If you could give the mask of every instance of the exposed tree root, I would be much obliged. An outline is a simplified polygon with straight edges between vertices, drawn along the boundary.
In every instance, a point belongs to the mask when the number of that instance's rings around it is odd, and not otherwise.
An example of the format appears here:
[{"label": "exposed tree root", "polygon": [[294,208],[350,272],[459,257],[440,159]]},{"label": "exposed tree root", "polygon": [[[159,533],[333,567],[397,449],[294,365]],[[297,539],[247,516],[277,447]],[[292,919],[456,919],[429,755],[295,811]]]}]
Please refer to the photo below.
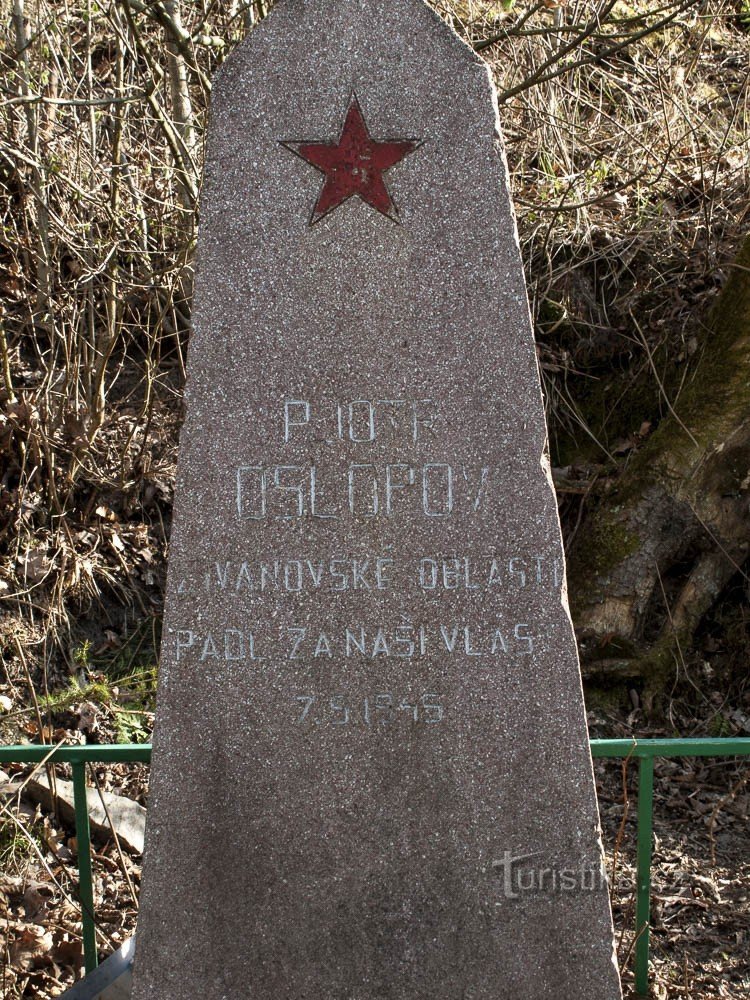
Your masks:
[{"label": "exposed tree root", "polygon": [[593,510],[569,559],[574,616],[590,673],[618,676],[643,677],[652,691],[658,689],[690,643],[700,622],[733,575],[740,571],[749,553],[750,529],[750,241],[748,237],[708,321],[701,353],[690,380],[674,404],[674,409],[639,452],[632,457],[617,486]]}]

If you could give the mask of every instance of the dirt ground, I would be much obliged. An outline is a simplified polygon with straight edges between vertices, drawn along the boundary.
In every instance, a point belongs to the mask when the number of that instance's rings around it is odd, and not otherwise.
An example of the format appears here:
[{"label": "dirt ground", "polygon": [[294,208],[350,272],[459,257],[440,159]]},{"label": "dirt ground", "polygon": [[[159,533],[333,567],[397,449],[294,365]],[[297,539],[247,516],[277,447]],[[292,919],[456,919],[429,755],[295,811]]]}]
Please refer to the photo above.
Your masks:
[{"label": "dirt ground", "polygon": [[[750,766],[741,759],[686,758],[656,761],[655,770],[651,935],[652,995],[660,999],[717,997],[746,998],[750,996],[750,839],[748,824],[750,800],[747,789]],[[637,762],[595,761],[595,769],[607,859],[612,885],[612,902],[618,952],[627,997],[633,993]],[[659,732],[648,735],[667,736],[671,734]]]}]

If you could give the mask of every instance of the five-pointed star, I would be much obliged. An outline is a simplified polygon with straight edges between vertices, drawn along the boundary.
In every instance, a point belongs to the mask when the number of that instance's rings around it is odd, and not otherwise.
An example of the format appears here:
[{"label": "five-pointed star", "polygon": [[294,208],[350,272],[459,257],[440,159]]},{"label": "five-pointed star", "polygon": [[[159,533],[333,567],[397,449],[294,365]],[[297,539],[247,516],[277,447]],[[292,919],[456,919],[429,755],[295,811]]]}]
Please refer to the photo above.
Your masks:
[{"label": "five-pointed star", "polygon": [[335,143],[282,141],[283,145],[325,174],[325,181],[311,217],[312,225],[352,196],[357,195],[368,204],[394,221],[398,222],[397,208],[384,182],[383,174],[420,145],[420,140],[397,140],[375,141],[370,135],[356,96],[352,95],[339,141]]}]

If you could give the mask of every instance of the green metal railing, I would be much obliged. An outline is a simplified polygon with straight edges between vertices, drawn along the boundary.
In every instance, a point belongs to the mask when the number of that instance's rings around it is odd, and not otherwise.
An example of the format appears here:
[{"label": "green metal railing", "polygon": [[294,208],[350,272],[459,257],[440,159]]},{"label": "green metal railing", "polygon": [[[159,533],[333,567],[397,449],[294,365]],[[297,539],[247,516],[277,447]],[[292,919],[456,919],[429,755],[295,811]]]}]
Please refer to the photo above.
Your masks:
[{"label": "green metal railing", "polygon": [[91,855],[91,842],[86,790],[86,765],[90,763],[149,763],[151,758],[151,745],[122,744],[116,745],[59,746],[33,745],[0,746],[0,763],[68,763],[72,765],[73,789],[79,882],[78,895],[81,908],[84,963],[86,973],[94,970],[98,964]]},{"label": "green metal railing", "polygon": [[[725,738],[709,739],[692,738],[688,739],[597,739],[590,741],[593,758],[639,759],[637,814],[637,854],[635,940],[635,985],[638,995],[646,996],[648,992],[650,909],[653,817],[654,759],[697,756],[724,757],[750,754],[750,738],[730,739]],[[97,965],[96,933],[92,876],[90,831],[86,792],[86,765],[90,763],[149,763],[151,756],[151,745],[105,745],[75,746],[21,745],[0,747],[0,763],[37,763],[65,762],[72,765],[79,882],[79,898],[82,914],[84,961],[86,972],[92,971]]]},{"label": "green metal railing", "polygon": [[750,755],[750,738],[689,738],[685,739],[603,739],[590,741],[593,758],[637,758],[639,763],[637,814],[635,951],[635,988],[638,995],[647,996],[650,946],[650,916],[653,819],[654,759],[699,756],[727,757],[738,755]]}]

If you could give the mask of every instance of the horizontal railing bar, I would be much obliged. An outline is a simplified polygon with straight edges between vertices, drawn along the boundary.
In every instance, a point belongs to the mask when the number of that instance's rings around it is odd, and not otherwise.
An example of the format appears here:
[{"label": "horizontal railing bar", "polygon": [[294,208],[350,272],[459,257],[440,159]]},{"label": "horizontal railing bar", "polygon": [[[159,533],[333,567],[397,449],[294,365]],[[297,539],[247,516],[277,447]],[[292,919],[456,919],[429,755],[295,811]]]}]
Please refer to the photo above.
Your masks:
[{"label": "horizontal railing bar", "polygon": [[592,754],[595,758],[658,757],[723,756],[750,755],[750,738],[668,738],[664,739],[594,739],[590,741]]},{"label": "horizontal railing bar", "polygon": [[13,746],[0,746],[0,763],[37,763],[43,761],[62,763],[134,763],[139,762],[148,763],[151,758],[151,744],[91,745],[59,746],[25,744]]},{"label": "horizontal railing bar", "polygon": [[[750,755],[750,738],[706,738],[626,739],[594,739],[590,741],[592,756],[596,758],[722,756]],[[0,746],[0,763],[37,763],[45,760],[69,763],[148,763],[151,758],[151,744],[117,744],[59,746],[23,744],[12,746]]]}]

